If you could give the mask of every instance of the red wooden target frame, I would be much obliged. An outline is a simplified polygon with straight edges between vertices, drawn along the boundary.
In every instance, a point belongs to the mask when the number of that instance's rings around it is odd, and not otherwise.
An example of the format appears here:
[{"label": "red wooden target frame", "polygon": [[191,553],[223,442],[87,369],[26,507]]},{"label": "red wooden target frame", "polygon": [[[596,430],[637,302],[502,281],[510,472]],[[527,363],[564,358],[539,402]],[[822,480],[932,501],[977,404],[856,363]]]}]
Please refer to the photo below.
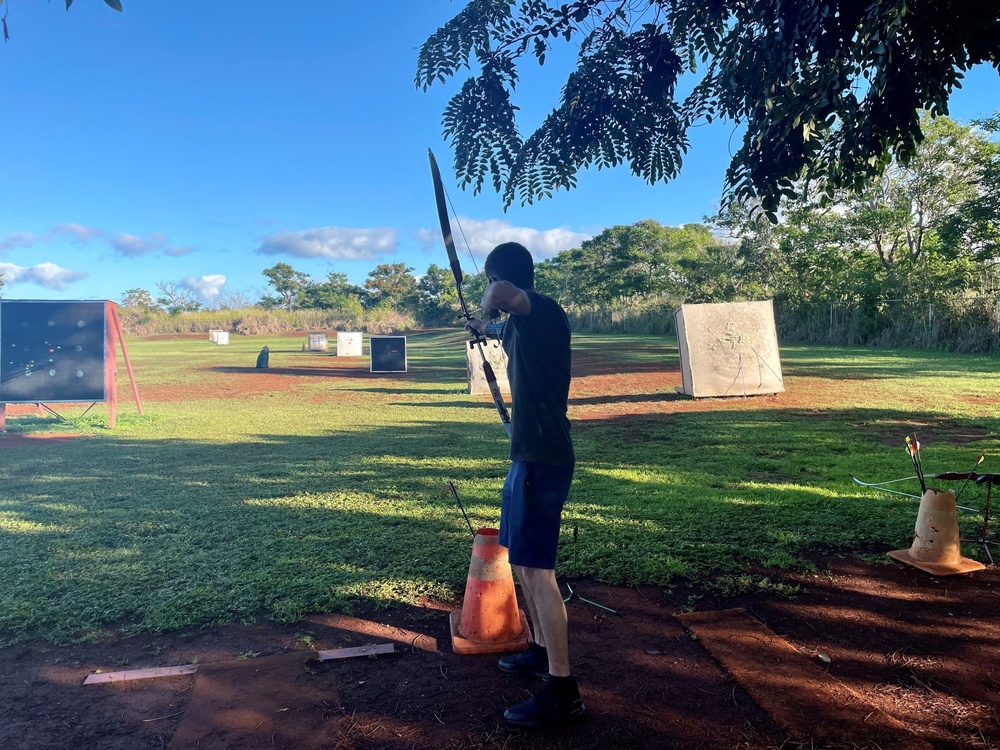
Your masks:
[{"label": "red wooden target frame", "polygon": [[[117,403],[117,352],[119,348],[124,361],[139,415],[143,413],[142,405],[136,381],[126,346],[116,303],[106,299],[104,303],[104,348],[104,394],[105,398],[92,401],[91,406],[102,401],[107,402],[109,407],[109,429],[113,429],[116,423]],[[0,432],[6,432],[6,403],[36,403],[40,415],[46,411],[57,413],[41,401],[9,401],[0,403]]]}]

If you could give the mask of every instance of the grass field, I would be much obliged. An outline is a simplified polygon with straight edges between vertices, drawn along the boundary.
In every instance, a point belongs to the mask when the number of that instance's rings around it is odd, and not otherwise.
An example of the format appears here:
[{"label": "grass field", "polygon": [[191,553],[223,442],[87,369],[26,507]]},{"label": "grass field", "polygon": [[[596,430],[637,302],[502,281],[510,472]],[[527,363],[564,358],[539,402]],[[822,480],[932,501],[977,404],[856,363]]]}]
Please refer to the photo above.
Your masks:
[{"label": "grass field", "polygon": [[[466,395],[462,335],[455,331],[411,334],[407,374],[370,376],[367,361],[300,352],[300,337],[233,337],[230,347],[218,347],[201,338],[128,342],[146,412],[137,416],[122,367],[118,427],[109,432],[103,404],[81,419],[82,406],[61,408],[72,424],[13,410],[8,433],[81,432],[84,437],[68,442],[27,441],[0,447],[0,643],[37,636],[59,641],[141,630],[185,628],[220,622],[299,618],[309,611],[461,595],[469,560],[470,534],[446,486],[453,479],[475,524],[495,524],[507,461],[505,436],[488,399]],[[786,391],[778,397],[695,400],[677,397],[677,347],[658,336],[576,336],[573,352],[580,369],[570,397],[578,461],[572,496],[564,516],[560,573],[618,583],[669,584],[689,578],[728,588],[766,589],[769,581],[751,566],[803,566],[816,550],[886,550],[909,545],[917,502],[860,488],[849,476],[883,480],[911,474],[902,436],[915,430],[921,438],[926,471],[970,470],[982,448],[989,452],[981,471],[998,471],[998,359],[934,353],[782,346]],[[263,344],[271,348],[271,369],[252,369]],[[976,489],[963,496],[970,504],[982,501]]]}]

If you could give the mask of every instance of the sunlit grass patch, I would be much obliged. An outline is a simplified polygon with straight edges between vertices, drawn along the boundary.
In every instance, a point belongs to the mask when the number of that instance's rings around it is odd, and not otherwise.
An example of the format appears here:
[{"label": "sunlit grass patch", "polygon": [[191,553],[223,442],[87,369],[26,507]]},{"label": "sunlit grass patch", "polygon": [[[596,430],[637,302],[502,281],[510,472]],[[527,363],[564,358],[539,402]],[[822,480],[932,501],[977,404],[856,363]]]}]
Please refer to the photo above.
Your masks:
[{"label": "sunlit grass patch", "polygon": [[[234,338],[229,349],[198,340],[129,342],[140,388],[152,391],[143,416],[133,413],[124,383],[116,431],[108,431],[102,406],[72,424],[87,440],[2,449],[0,512],[0,640],[37,636],[65,640],[97,633],[182,628],[263,618],[294,620],[311,611],[461,597],[468,566],[472,537],[446,483],[454,481],[473,526],[497,525],[508,443],[488,398],[465,394],[465,343],[460,331],[420,333],[409,337],[411,373],[382,378],[330,356],[302,352],[290,337]],[[578,463],[560,540],[559,573],[617,583],[670,584],[682,578],[709,582],[721,591],[789,595],[752,570],[757,566],[808,568],[816,551],[901,547],[911,537],[917,502],[868,490],[852,483],[851,474],[872,481],[908,475],[902,435],[919,432],[927,471],[970,470],[979,451],[996,452],[998,417],[987,395],[1000,392],[996,359],[943,354],[797,346],[783,348],[787,392],[775,398],[695,400],[677,398],[667,381],[677,373],[676,348],[671,340],[648,336],[577,336],[574,345],[608,389],[573,428]],[[67,426],[34,416],[7,420],[15,431],[67,431]],[[272,343],[271,369],[254,373],[252,362],[263,344]],[[636,400],[631,374],[641,369],[654,391]],[[198,396],[176,400],[174,386],[187,392]]]}]

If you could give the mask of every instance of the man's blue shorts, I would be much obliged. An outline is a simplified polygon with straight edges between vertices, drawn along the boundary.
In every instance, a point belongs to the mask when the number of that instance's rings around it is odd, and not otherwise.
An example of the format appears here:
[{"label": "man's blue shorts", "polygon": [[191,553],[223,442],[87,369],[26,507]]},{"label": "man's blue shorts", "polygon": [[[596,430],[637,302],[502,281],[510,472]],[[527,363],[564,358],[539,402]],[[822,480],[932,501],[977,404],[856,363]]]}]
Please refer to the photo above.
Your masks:
[{"label": "man's blue shorts", "polygon": [[514,460],[511,465],[503,488],[499,536],[499,544],[508,548],[510,564],[519,566],[553,570],[556,562],[561,513],[571,485],[574,467],[552,465]]}]

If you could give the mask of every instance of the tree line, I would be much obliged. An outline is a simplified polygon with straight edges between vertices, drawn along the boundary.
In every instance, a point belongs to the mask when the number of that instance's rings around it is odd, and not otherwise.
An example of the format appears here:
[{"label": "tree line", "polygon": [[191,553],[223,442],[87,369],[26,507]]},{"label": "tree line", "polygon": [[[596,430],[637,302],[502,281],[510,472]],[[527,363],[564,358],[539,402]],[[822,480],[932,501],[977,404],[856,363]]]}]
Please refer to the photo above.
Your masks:
[{"label": "tree line", "polygon": [[[432,263],[419,279],[405,263],[381,264],[371,271],[362,285],[352,284],[345,273],[331,271],[325,279],[316,279],[284,262],[279,262],[261,272],[268,282],[268,292],[256,300],[241,292],[225,293],[216,301],[215,309],[236,310],[253,307],[265,310],[316,310],[329,311],[346,320],[358,320],[375,311],[392,311],[409,317],[423,325],[441,325],[455,320],[458,308],[457,292],[451,271]],[[204,306],[193,291],[175,282],[161,281],[156,284],[156,295],[143,288],[128,289],[121,297],[122,308],[149,316],[159,314],[174,316],[202,311]],[[474,295],[485,290],[484,280],[470,277],[464,287]]]},{"label": "tree line", "polygon": [[[794,186],[794,197],[785,197],[774,223],[754,202],[729,202],[723,212],[680,227],[665,226],[652,219],[609,227],[595,237],[536,264],[536,289],[554,297],[571,312],[613,311],[623,320],[657,310],[665,317],[680,303],[774,299],[783,338],[856,343],[932,345],[971,350],[997,348],[1000,242],[1000,147],[990,136],[1000,128],[1000,115],[967,126],[943,116],[922,121],[925,136],[906,165],[894,162],[861,189],[842,190],[820,201],[805,181]],[[359,320],[373,310],[393,310],[423,325],[446,325],[458,320],[458,301],[451,270],[432,264],[419,278],[403,263],[377,265],[361,286],[350,283],[344,273],[332,272],[319,281],[281,261],[262,272],[269,285],[268,293],[251,305],[266,309],[335,311],[341,318]],[[157,299],[143,290],[128,290],[122,303],[175,314],[199,308],[188,291],[161,281]],[[469,275],[463,288],[474,305],[486,285],[482,275]],[[930,327],[937,331],[933,340],[926,338]]]}]

